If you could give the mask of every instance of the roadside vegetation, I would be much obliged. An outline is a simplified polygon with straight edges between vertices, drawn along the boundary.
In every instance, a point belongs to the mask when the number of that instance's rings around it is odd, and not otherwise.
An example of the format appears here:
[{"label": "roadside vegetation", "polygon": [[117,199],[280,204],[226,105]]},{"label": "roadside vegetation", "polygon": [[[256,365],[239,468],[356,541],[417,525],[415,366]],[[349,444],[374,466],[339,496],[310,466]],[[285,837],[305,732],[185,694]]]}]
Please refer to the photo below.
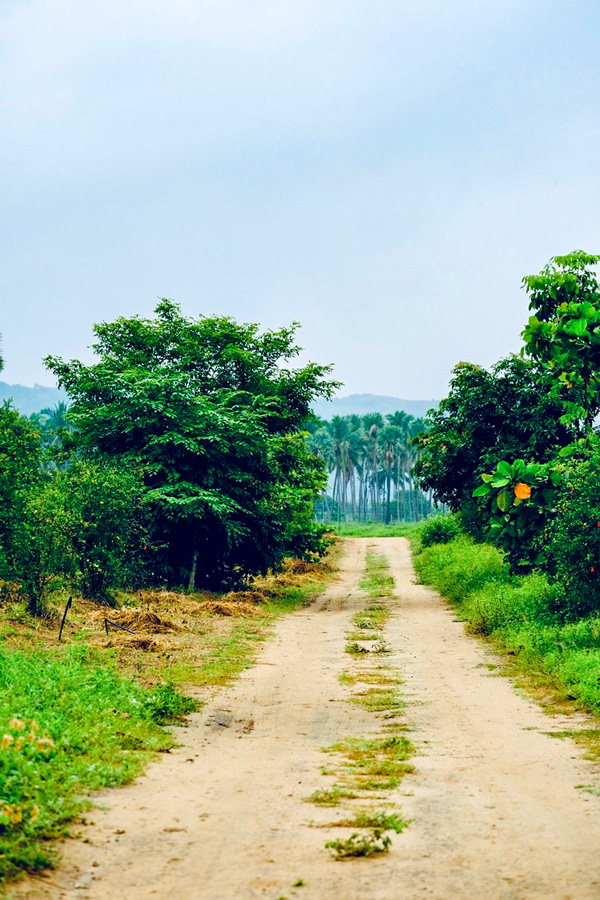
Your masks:
[{"label": "roadside vegetation", "polygon": [[185,716],[201,706],[207,692],[230,681],[252,663],[276,616],[309,602],[324,586],[331,574],[330,564],[288,560],[280,574],[257,579],[252,590],[222,595],[145,590],[120,596],[118,609],[101,608],[95,603],[78,598],[69,611],[61,643],[57,643],[59,616],[31,617],[19,599],[5,605],[0,630],[0,883],[20,874],[54,866],[58,857],[53,840],[64,835],[92,804],[94,790],[126,783],[136,777],[155,753],[167,751],[175,743],[168,724],[185,724]]},{"label": "roadside vegetation", "polygon": [[324,527],[314,522],[313,505],[327,478],[324,464],[307,446],[311,401],[334,391],[328,367],[310,363],[295,369],[287,365],[299,352],[294,337],[296,326],[264,333],[226,317],[185,318],[175,303],[162,299],[153,318],[122,318],[95,326],[94,364],[48,356],[46,362],[70,400],[25,419],[7,403],[0,406],[0,855],[0,881],[54,864],[53,841],[89,806],[91,791],[134,779],[154,752],[167,751],[174,741],[166,725],[184,720],[212,687],[226,684],[253,660],[275,617],[308,601],[323,586],[331,568],[322,559],[332,543]]},{"label": "roadside vegetation", "polygon": [[191,319],[184,317],[175,303],[162,299],[152,319],[122,318],[95,326],[94,364],[48,356],[45,362],[69,396],[69,403],[27,419],[5,404],[0,409],[0,596],[20,594],[32,615],[44,615],[50,598],[63,591],[112,606],[117,590],[157,587],[220,591],[241,588],[249,578],[279,567],[285,557],[315,559],[327,550],[326,527],[314,523],[314,503],[327,479],[324,463],[309,449],[307,438],[313,399],[331,394],[337,383],[328,379],[329,367],[310,363],[296,369],[285,367],[300,351],[294,340],[295,326],[260,334],[257,325],[243,325],[225,317]]},{"label": "roadside vegetation", "polygon": [[422,581],[434,587],[455,603],[460,614],[468,623],[471,631],[491,638],[500,649],[511,656],[513,666],[538,678],[547,688],[553,687],[561,699],[578,703],[600,716],[600,615],[596,614],[567,621],[557,611],[556,589],[543,573],[535,572],[525,575],[512,575],[502,552],[489,545],[476,543],[466,534],[447,543],[432,545],[415,554],[415,566]]},{"label": "roadside vegetation", "polygon": [[576,703],[600,715],[600,438],[596,419],[600,410],[600,289],[596,273],[600,257],[579,251],[552,259],[539,275],[523,278],[532,313],[522,334],[524,341],[520,354],[502,360],[488,372],[478,366],[462,362],[455,368],[449,395],[429,417],[429,428],[418,439],[422,453],[415,467],[417,482],[450,508],[454,515],[430,518],[415,541],[415,561],[420,577],[454,602],[471,629],[490,638],[509,655],[514,667],[556,693],[567,703]]}]

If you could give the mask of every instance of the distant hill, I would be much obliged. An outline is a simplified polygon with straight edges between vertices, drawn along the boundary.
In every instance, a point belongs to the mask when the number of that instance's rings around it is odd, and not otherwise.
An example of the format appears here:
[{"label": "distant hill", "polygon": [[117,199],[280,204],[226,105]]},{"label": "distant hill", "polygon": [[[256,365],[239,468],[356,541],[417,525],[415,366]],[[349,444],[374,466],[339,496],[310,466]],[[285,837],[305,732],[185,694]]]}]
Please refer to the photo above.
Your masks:
[{"label": "distant hill", "polygon": [[65,392],[57,388],[47,387],[35,384],[32,388],[21,385],[12,385],[0,381],[0,402],[10,399],[13,407],[23,415],[28,416],[45,408],[54,408],[60,401],[67,402],[67,397]]},{"label": "distant hill", "polygon": [[435,400],[410,400],[387,396],[368,394],[355,394],[345,397],[336,397],[331,400],[318,399],[313,405],[314,412],[322,419],[329,420],[336,416],[359,415],[376,412],[386,415],[401,410],[417,418],[425,416],[428,410],[437,406],[439,401]]},{"label": "distant hill", "polygon": [[[334,416],[359,415],[376,412],[386,415],[401,410],[415,417],[425,416],[428,410],[439,403],[435,400],[410,400],[387,396],[370,394],[355,394],[345,397],[336,397],[329,401],[322,399],[317,399],[313,405],[314,412],[323,420],[331,420]],[[54,408],[60,401],[67,402],[67,395],[62,389],[38,385],[31,387],[0,382],[0,402],[11,398],[12,405],[24,415],[28,416],[45,408]]]}]

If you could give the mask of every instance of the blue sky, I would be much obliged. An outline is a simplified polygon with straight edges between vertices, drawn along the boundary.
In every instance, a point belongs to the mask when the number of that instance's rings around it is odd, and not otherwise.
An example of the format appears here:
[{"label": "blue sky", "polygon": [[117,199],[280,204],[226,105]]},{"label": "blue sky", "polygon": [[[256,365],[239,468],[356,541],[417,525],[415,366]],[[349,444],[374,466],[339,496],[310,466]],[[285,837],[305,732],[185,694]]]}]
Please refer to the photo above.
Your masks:
[{"label": "blue sky", "polygon": [[365,392],[429,399],[444,395],[453,364],[464,359],[487,365],[519,347],[528,308],[520,277],[537,271],[553,256],[578,248],[600,253],[600,4],[591,0],[451,0],[393,0],[320,0],[105,0],[99,5],[66,0],[4,0],[0,5],[0,117],[3,145],[0,263],[4,381],[53,384],[41,361],[47,353],[89,360],[93,324],[123,315],[150,315],[159,296],[172,297],[188,316],[226,314],[271,328],[299,320],[304,359],[333,363],[344,393]]}]

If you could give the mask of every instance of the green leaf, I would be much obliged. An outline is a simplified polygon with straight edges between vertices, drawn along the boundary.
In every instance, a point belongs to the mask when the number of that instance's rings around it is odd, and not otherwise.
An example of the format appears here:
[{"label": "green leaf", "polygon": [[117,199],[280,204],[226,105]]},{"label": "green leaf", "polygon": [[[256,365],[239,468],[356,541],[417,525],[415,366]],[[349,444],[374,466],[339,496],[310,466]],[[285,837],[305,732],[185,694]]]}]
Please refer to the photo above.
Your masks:
[{"label": "green leaf", "polygon": [[496,468],[498,473],[509,478],[512,476],[512,468],[509,463],[503,460],[499,462]]},{"label": "green leaf", "polygon": [[487,484],[483,484],[478,487],[473,491],[472,496],[475,497],[486,496],[491,493],[491,489]]},{"label": "green leaf", "polygon": [[505,489],[500,492],[496,499],[496,504],[499,510],[506,512],[509,510],[512,504],[512,498],[510,492]]},{"label": "green leaf", "polygon": [[500,479],[496,478],[490,483],[493,488],[501,488],[507,486],[510,482],[512,478],[505,477]]}]

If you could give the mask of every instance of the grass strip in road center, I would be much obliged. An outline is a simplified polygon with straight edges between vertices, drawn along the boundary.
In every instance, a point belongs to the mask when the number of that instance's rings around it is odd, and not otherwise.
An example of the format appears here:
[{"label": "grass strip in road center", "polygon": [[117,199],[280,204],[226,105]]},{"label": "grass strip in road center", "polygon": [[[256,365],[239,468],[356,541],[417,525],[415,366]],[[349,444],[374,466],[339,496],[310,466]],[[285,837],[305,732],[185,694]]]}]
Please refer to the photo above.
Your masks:
[{"label": "grass strip in road center", "polygon": [[383,637],[385,626],[391,614],[388,601],[393,597],[394,582],[385,559],[382,555],[369,551],[366,556],[365,573],[359,585],[368,596],[367,605],[353,616],[353,624],[356,630],[347,632],[346,652],[359,663],[340,673],[340,683],[353,688],[348,702],[361,706],[385,721],[381,728],[383,734],[357,738],[346,738],[323,750],[339,759],[333,768],[325,767],[322,773],[335,776],[336,782],[331,788],[315,792],[306,800],[322,806],[344,806],[344,818],[319,827],[360,829],[347,837],[330,840],[325,845],[337,859],[372,855],[388,851],[391,844],[390,831],[401,832],[408,824],[397,810],[353,807],[348,802],[385,802],[385,793],[397,788],[405,774],[414,770],[408,761],[414,752],[413,744],[401,733],[406,730],[404,725],[396,720],[402,716],[405,705],[398,688],[402,680],[391,665],[381,663],[379,654],[392,652]]}]

